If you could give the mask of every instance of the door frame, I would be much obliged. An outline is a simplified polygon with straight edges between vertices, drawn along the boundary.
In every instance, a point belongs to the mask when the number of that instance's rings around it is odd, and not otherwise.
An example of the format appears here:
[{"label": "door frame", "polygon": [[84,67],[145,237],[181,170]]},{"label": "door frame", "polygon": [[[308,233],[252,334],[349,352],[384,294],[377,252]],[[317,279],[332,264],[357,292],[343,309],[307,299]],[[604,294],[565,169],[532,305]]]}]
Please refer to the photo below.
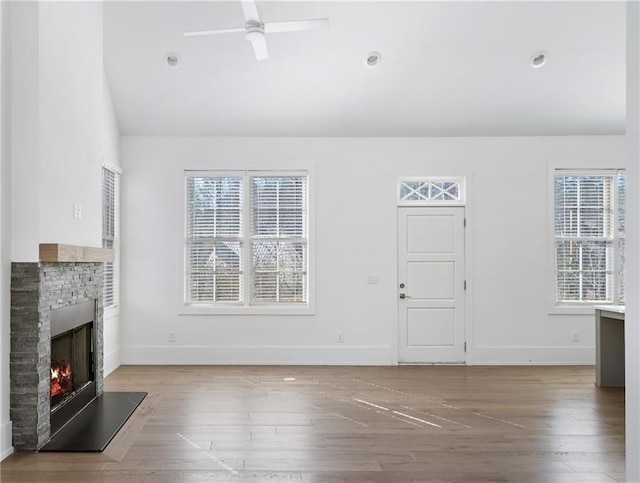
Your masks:
[{"label": "door frame", "polygon": [[[399,344],[400,304],[398,295],[399,289],[398,239],[399,213],[399,208],[404,208],[412,206],[428,206],[432,207],[443,206],[460,206],[464,208],[465,229],[464,234],[464,279],[467,283],[464,298],[465,309],[464,318],[464,341],[466,345],[464,365],[474,365],[473,308],[473,296],[474,286],[472,274],[473,270],[472,255],[473,215],[473,207],[469,200],[472,194],[472,176],[468,174],[463,177],[466,191],[464,201],[455,203],[404,204],[397,201],[394,219],[395,244],[394,265],[395,271],[393,296],[395,300],[393,307],[395,315],[390,326],[390,339],[391,343],[390,360],[391,365],[420,365],[415,363],[399,363],[399,356],[400,348]],[[401,180],[411,179],[409,177],[398,177],[398,187]],[[437,179],[430,176],[424,176],[419,179]],[[449,178],[462,178],[458,176]]]}]

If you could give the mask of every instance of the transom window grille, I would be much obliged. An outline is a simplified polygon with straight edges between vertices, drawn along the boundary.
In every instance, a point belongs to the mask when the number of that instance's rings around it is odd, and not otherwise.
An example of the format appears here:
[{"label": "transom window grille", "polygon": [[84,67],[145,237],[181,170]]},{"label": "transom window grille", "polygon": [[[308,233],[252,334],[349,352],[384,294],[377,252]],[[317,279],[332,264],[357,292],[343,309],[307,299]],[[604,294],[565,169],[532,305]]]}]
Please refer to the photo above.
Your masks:
[{"label": "transom window grille", "polygon": [[457,204],[464,204],[465,200],[465,187],[464,178],[412,178],[399,180],[399,204],[406,205]]},{"label": "transom window grille", "polygon": [[556,276],[556,304],[624,303],[625,228],[626,178],[623,171],[604,172],[565,172],[557,170],[554,179],[554,220]]},{"label": "transom window grille", "polygon": [[308,175],[279,174],[273,175],[245,173],[231,176],[212,173],[188,173],[186,175],[186,283],[185,300],[187,304],[198,305],[296,305],[308,303]]},{"label": "transom window grille", "polygon": [[113,262],[105,262],[103,270],[103,308],[116,307],[119,303],[119,243],[120,215],[119,196],[120,174],[114,169],[107,167],[103,167],[102,172],[102,247],[114,250],[115,257]]}]

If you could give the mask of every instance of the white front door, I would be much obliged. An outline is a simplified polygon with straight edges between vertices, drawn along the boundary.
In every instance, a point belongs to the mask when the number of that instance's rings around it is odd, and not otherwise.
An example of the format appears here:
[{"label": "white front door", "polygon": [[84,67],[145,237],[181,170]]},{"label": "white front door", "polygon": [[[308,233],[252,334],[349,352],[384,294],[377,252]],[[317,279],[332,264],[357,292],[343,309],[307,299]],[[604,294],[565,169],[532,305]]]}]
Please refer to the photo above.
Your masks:
[{"label": "white front door", "polygon": [[465,363],[464,316],[464,293],[465,289],[464,272],[464,207],[400,207],[398,213],[398,255],[399,363]]}]

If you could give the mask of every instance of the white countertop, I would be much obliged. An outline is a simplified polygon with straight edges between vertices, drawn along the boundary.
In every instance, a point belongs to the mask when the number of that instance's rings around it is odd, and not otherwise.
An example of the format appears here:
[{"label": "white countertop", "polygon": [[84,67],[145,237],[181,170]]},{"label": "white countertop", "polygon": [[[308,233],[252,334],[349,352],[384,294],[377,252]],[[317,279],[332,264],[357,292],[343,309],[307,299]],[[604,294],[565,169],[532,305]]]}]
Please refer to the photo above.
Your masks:
[{"label": "white countertop", "polygon": [[613,312],[625,314],[625,306],[623,305],[597,305],[599,306],[594,306],[594,309],[597,310]]}]

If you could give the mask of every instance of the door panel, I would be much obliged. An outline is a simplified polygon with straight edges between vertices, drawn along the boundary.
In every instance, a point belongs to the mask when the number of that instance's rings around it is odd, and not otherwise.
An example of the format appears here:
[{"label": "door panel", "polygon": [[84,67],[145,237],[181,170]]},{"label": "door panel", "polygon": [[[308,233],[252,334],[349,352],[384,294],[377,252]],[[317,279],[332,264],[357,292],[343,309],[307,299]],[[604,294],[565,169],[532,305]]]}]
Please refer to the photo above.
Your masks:
[{"label": "door panel", "polygon": [[464,340],[464,207],[400,207],[398,219],[399,315],[399,361],[410,363],[460,363],[465,361]]},{"label": "door panel", "polygon": [[442,299],[449,300],[454,298],[455,294],[455,263],[451,262],[408,262],[406,282],[407,286],[411,288],[411,294],[412,300],[422,299],[429,300],[435,300]]},{"label": "door panel", "polygon": [[407,345],[412,347],[433,346],[453,346],[455,343],[455,310],[448,308],[409,308],[407,316],[408,316]]},{"label": "door panel", "polygon": [[[455,233],[453,224],[454,220],[450,217],[438,216],[427,217],[417,214],[407,214],[407,252],[411,254],[425,254],[450,253],[454,245],[454,239]],[[432,236],[435,232],[439,236]]]}]

